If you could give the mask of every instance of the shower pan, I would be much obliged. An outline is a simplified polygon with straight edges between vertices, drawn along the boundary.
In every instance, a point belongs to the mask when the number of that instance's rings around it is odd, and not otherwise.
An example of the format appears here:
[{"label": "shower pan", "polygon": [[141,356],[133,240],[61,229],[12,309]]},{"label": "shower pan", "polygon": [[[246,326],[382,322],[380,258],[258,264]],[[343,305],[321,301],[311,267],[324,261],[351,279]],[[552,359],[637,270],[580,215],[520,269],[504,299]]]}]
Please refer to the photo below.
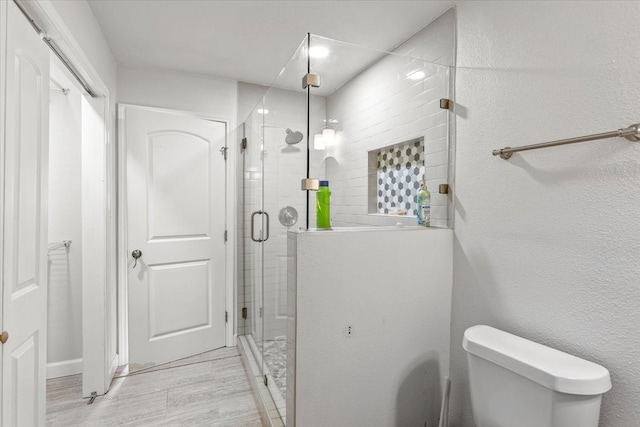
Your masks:
[{"label": "shower pan", "polygon": [[[313,35],[308,35],[244,121],[241,163],[242,185],[239,198],[241,233],[239,244],[239,332],[259,367],[259,379],[265,385],[284,425],[293,426],[294,363],[296,302],[287,284],[289,260],[287,256],[288,232],[315,229],[315,192],[304,188],[306,182],[329,179],[333,194],[332,205],[333,227],[407,225],[415,225],[415,184],[425,179],[432,194],[433,213],[432,225],[450,227],[451,201],[447,194],[438,194],[439,185],[452,183],[451,153],[453,149],[450,136],[453,116],[440,99],[451,99],[452,64],[429,62],[423,58],[407,56],[401,52],[415,52],[410,44],[395,52],[383,52]],[[314,46],[322,47],[330,53],[324,58],[313,58]]]}]

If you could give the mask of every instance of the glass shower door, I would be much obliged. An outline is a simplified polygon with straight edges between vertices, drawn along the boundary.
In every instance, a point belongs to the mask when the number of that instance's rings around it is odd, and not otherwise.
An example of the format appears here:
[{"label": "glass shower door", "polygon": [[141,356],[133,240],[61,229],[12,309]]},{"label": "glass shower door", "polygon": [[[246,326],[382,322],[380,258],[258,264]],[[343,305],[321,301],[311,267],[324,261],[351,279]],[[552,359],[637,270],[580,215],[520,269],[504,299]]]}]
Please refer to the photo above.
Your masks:
[{"label": "glass shower door", "polygon": [[263,379],[282,418],[285,419],[286,383],[286,335],[288,316],[287,291],[287,231],[292,228],[305,227],[306,205],[305,193],[300,190],[300,181],[306,174],[306,93],[271,88],[245,122],[246,148],[243,152],[243,174],[244,258],[245,302],[247,309],[246,333],[255,358],[261,368]]},{"label": "glass shower door", "polygon": [[262,281],[263,272],[262,231],[263,187],[262,142],[261,132],[263,125],[263,117],[257,112],[262,107],[260,103],[245,122],[244,127],[247,144],[242,153],[243,157],[243,201],[242,205],[243,213],[243,235],[244,265],[242,273],[244,279],[245,289],[244,301],[247,312],[245,326],[249,344],[256,361],[261,361],[263,348]]},{"label": "glass shower door", "polygon": [[306,207],[306,197],[300,186],[300,181],[306,174],[306,93],[280,89],[274,87],[269,90],[264,98],[262,137],[263,194],[264,227],[268,227],[268,238],[262,242],[262,260],[263,344],[262,365],[268,389],[281,416],[285,420],[286,413],[285,406],[287,386],[286,382],[288,301],[287,300],[287,231],[293,228],[305,227]]}]

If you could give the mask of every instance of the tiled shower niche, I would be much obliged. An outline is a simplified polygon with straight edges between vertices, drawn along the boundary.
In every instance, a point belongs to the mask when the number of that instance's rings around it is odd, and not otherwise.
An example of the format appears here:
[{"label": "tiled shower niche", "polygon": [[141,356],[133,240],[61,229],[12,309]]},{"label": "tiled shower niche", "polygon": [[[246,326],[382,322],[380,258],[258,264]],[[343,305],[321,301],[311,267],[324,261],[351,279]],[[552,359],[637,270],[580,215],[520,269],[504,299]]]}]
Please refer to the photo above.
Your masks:
[{"label": "tiled shower niche", "polygon": [[369,213],[416,216],[416,197],[425,173],[425,161],[424,138],[418,138],[369,152]]}]

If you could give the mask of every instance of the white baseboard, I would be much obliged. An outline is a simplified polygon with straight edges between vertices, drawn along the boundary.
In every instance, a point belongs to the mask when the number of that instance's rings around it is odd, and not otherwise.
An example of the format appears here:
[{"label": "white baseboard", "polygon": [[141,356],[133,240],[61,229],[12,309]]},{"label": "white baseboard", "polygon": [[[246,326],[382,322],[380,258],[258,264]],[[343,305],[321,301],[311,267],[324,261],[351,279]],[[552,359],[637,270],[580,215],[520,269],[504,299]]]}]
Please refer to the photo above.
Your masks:
[{"label": "white baseboard", "polygon": [[112,380],[118,368],[118,363],[120,359],[118,353],[116,353],[111,363],[109,374],[109,379]]},{"label": "white baseboard", "polygon": [[82,358],[78,359],[74,359],[60,362],[47,363],[47,379],[49,379],[73,375],[82,373]]}]

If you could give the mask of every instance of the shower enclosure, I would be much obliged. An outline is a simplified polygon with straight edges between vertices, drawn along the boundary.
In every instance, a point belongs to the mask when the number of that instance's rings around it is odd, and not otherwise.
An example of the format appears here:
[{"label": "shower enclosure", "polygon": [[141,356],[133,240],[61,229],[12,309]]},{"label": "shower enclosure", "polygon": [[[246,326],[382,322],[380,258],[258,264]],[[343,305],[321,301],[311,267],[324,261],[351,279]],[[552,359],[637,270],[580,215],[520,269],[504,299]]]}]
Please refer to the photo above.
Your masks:
[{"label": "shower enclosure", "polygon": [[428,27],[393,52],[383,52],[313,35],[306,37],[270,87],[241,86],[240,90],[263,91],[259,101],[244,121],[240,137],[242,150],[238,167],[242,174],[239,192],[240,219],[238,260],[239,334],[244,335],[259,368],[261,381],[265,384],[285,426],[287,413],[286,402],[293,378],[287,378],[287,357],[292,358],[295,350],[287,339],[287,328],[292,326],[296,302],[287,300],[287,230],[316,228],[314,179],[330,180],[332,227],[416,225],[415,199],[420,182],[425,181],[432,195],[432,227],[451,227],[452,199],[446,189],[453,179],[452,150],[452,87],[454,63],[453,14],[451,10],[438,19],[447,21],[434,30]]}]

